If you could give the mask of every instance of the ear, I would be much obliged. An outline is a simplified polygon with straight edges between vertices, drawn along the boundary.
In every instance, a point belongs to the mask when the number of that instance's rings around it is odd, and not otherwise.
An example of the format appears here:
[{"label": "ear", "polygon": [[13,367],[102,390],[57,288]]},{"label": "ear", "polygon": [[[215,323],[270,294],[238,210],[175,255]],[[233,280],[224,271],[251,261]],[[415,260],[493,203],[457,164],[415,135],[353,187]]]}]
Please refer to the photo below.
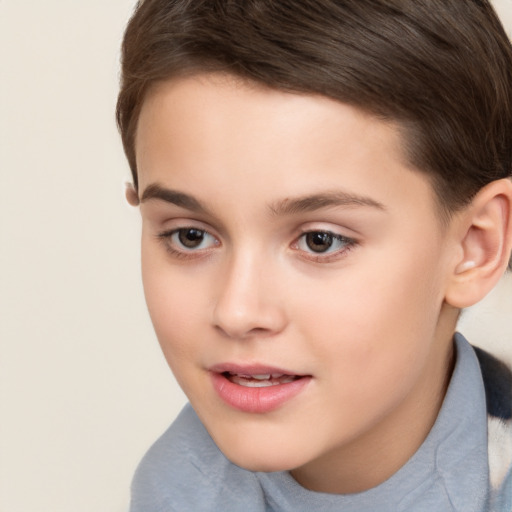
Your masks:
[{"label": "ear", "polygon": [[131,183],[126,183],[125,194],[125,196],[127,201],[130,205],[135,207],[139,205],[139,201],[138,194],[133,184]]},{"label": "ear", "polygon": [[445,302],[457,308],[466,308],[480,301],[495,285],[506,270],[509,260],[512,244],[512,182],[508,179],[500,179],[492,182],[479,191],[470,204],[457,217],[457,240],[458,247],[457,256],[454,262],[445,296]]}]

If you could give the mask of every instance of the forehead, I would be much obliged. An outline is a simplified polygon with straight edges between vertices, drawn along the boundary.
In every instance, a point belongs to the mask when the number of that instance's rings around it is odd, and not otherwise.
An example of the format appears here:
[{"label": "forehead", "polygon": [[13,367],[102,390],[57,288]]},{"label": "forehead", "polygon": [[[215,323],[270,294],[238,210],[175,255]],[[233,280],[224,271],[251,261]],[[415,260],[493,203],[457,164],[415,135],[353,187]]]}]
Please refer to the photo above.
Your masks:
[{"label": "forehead", "polygon": [[[361,110],[317,94],[299,94],[266,87],[228,75],[218,74],[201,74],[157,83],[149,90],[140,112],[136,141],[136,149],[139,154],[146,149],[148,142],[159,143],[164,139],[174,138],[174,149],[186,141],[204,149],[210,141],[218,148],[245,145],[248,150],[265,144],[269,149],[276,145],[280,146],[283,154],[289,149],[305,148],[315,156],[319,153],[328,154],[325,149],[334,143],[343,145],[355,131],[361,142],[360,149],[366,142],[366,149],[385,149],[386,154],[402,159],[401,136],[395,124],[377,119]],[[222,138],[227,134],[232,136],[227,140]],[[142,136],[150,134],[150,138]],[[246,160],[252,155],[248,153]]]},{"label": "forehead", "polygon": [[200,75],[159,83],[150,90],[141,110],[136,139],[136,148],[140,190],[156,183],[200,194],[215,190],[222,196],[253,199],[256,192],[264,192],[268,201],[283,199],[283,195],[303,195],[309,191],[342,188],[356,195],[374,195],[375,202],[396,205],[398,197],[417,193],[433,207],[433,190],[427,178],[409,165],[405,157],[399,129],[393,123],[380,120],[358,109],[322,96],[297,94],[266,88],[225,75]]}]

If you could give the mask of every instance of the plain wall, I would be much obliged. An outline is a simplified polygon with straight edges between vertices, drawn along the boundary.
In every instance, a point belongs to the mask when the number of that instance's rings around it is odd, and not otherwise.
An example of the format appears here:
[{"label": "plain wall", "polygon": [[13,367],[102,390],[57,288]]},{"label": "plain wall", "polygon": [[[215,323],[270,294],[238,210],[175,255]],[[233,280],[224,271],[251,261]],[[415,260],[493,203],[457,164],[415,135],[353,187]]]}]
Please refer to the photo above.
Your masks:
[{"label": "plain wall", "polygon": [[[185,401],[162,357],[145,309],[139,269],[139,214],[125,204],[122,184],[130,178],[114,123],[114,109],[118,83],[118,50],[124,26],[135,2],[131,0],[0,0],[0,451],[0,512],[123,512],[127,509],[129,485],[135,466],[151,442],[168,426]],[[477,344],[493,340],[499,352],[512,342],[512,280],[509,276],[479,309],[479,316],[467,311],[463,319],[464,332]],[[512,27],[512,0],[495,1],[511,33]]]}]

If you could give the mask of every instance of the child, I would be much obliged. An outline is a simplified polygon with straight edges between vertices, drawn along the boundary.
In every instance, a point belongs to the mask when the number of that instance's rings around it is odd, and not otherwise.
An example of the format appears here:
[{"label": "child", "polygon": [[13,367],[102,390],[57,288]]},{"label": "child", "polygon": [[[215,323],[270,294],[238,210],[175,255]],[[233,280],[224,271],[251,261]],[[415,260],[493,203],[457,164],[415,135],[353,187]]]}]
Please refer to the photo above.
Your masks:
[{"label": "child", "polygon": [[[190,403],[142,460],[132,484],[132,512],[197,511],[457,511],[512,510],[512,492],[505,426],[511,422],[511,372],[502,362],[471,346],[455,329],[460,311],[484,298],[506,270],[512,243],[512,48],[488,0],[147,0],[140,2],[125,34],[117,118],[134,181],[126,196],[142,214],[142,273],[148,307],[164,355]],[[499,469],[488,446],[488,419],[501,428]]]}]

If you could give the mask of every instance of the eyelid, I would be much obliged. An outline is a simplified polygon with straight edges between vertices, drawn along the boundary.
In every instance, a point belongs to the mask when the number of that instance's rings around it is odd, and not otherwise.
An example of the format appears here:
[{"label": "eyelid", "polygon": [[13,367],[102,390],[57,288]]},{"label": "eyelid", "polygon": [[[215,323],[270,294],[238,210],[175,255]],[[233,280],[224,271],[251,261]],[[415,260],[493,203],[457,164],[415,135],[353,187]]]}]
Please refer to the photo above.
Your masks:
[{"label": "eyelid", "polygon": [[208,223],[199,218],[183,216],[174,217],[163,219],[153,223],[155,231],[162,235],[170,234],[183,229],[194,229],[206,232],[217,239],[219,239],[218,231],[215,229]]}]

